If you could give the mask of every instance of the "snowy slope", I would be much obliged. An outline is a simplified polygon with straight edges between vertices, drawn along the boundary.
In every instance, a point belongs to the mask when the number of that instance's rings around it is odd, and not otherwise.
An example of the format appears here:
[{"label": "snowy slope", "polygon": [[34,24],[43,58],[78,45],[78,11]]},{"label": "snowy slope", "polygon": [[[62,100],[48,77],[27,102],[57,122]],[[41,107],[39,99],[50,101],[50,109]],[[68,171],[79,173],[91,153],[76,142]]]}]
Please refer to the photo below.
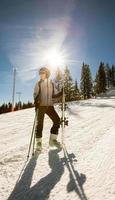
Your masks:
[{"label": "snowy slope", "polygon": [[115,88],[114,87],[109,89],[105,92],[107,93],[103,93],[98,96],[103,97],[115,98]]},{"label": "snowy slope", "polygon": [[115,88],[114,88],[110,90],[105,94],[108,96],[114,96],[115,98]]},{"label": "snowy slope", "polygon": [[[115,200],[115,99],[103,99],[99,98],[83,101],[70,103],[68,108],[69,126],[65,128],[65,142],[66,146],[64,150],[60,152],[54,151],[48,151],[49,130],[52,124],[51,120],[46,115],[44,126],[44,135],[43,140],[44,152],[37,158],[31,158],[28,163],[25,164],[27,152],[34,116],[34,109],[23,110],[17,112],[0,115],[0,200],[47,200],[45,199],[54,200],[96,200]],[[19,176],[23,167],[25,167],[20,179]],[[59,141],[61,138],[61,128],[60,130]],[[58,113],[60,109],[56,106]]]}]

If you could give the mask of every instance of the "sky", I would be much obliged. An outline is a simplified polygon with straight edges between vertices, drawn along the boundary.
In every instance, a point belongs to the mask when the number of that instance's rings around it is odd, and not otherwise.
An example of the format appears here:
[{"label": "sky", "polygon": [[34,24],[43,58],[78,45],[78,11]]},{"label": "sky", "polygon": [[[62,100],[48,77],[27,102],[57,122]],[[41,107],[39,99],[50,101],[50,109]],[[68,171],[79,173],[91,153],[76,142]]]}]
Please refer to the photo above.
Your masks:
[{"label": "sky", "polygon": [[[21,102],[33,101],[33,91],[35,83],[39,79],[38,74],[39,68],[48,64],[44,55],[46,55],[53,49],[55,49],[63,55],[65,63],[61,66],[62,72],[65,65],[69,67],[72,76],[74,80],[77,79],[79,83],[81,72],[82,62],[90,65],[92,75],[94,78],[100,62],[109,63],[110,66],[115,63],[115,1],[113,0],[47,0],[0,0],[0,104],[7,102],[12,100],[13,69],[16,68],[17,72],[16,77],[16,93],[21,92]],[[51,67],[52,78],[56,68]],[[15,96],[15,101],[19,101],[17,93]]]}]

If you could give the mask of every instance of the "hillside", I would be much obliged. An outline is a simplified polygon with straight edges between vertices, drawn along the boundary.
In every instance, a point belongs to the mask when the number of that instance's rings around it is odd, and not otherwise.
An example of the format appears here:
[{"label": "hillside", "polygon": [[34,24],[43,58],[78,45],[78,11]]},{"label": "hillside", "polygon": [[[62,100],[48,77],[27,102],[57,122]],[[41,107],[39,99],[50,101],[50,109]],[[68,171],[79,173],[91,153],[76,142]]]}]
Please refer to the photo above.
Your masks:
[{"label": "hillside", "polygon": [[[48,148],[49,131],[52,123],[50,119],[46,116],[45,118],[43,143],[44,149],[42,154],[37,158],[32,158],[25,164],[29,142],[31,134],[32,126],[34,119],[34,108],[1,115],[0,116],[0,190],[0,200],[47,200],[45,199],[54,200],[72,200],[70,199],[79,200],[115,200],[115,122],[115,98],[98,98],[89,100],[69,103],[67,114],[69,118],[69,126],[65,128],[64,134],[66,147],[62,152],[53,151],[49,151]],[[57,111],[61,114],[57,105],[56,107]],[[60,130],[59,141],[61,137],[61,128]],[[23,166],[25,168],[21,174]]]}]

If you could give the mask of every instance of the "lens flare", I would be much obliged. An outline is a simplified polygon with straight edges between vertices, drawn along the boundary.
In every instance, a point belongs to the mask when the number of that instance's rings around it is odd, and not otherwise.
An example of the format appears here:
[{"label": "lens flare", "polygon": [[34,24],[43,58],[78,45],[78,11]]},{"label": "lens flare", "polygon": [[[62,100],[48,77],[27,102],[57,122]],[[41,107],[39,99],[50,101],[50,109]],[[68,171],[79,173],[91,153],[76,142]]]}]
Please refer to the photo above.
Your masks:
[{"label": "lens flare", "polygon": [[63,55],[64,54],[55,49],[51,49],[53,50],[48,50],[50,51],[46,52],[44,58],[47,64],[51,67],[56,67],[60,66],[60,67],[64,66],[65,62],[65,56]]}]

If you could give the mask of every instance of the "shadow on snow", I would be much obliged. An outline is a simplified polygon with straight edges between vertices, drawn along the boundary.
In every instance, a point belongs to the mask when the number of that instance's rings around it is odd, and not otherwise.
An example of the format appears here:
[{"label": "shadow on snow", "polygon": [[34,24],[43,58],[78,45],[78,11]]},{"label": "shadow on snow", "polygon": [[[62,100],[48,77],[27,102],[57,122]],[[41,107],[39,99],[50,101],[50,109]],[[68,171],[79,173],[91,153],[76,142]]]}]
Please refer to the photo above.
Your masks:
[{"label": "shadow on snow", "polygon": [[[55,150],[49,151],[49,165],[51,169],[51,172],[47,175],[39,180],[36,184],[31,187],[32,178],[35,167],[37,163],[37,157],[32,157],[28,163],[20,179],[16,184],[13,191],[12,192],[8,199],[9,200],[38,200],[36,199],[42,200],[46,200],[49,198],[50,194],[51,191],[60,180],[64,172],[64,166],[66,166],[69,172],[69,175],[70,179],[68,184],[67,185],[67,190],[68,192],[75,191],[78,196],[80,200],[87,200],[86,196],[84,192],[83,185],[86,180],[86,176],[83,174],[79,174],[74,168],[74,167],[73,163],[76,162],[75,156],[73,153],[69,155],[65,147],[63,150],[64,152],[64,157],[59,159],[58,150]],[[64,189],[62,188],[61,188],[59,189]]]}]

